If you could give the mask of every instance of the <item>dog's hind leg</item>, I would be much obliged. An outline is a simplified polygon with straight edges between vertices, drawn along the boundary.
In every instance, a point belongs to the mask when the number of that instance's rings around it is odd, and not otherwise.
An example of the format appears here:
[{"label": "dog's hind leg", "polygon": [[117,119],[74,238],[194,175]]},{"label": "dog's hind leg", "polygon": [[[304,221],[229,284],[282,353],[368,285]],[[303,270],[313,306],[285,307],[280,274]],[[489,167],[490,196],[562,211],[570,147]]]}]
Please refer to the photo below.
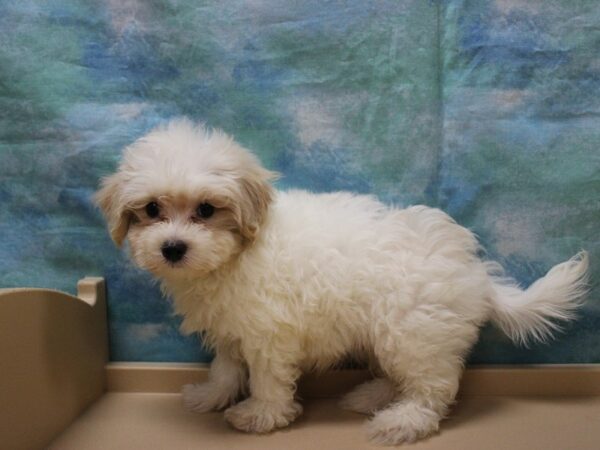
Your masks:
[{"label": "dog's hind leg", "polygon": [[[406,320],[390,328],[380,327],[375,346],[375,354],[382,370],[390,380],[394,382],[398,395],[388,407],[377,412],[367,425],[367,431],[370,439],[378,444],[395,445],[420,439],[437,431],[441,420],[446,414],[456,395],[463,366],[463,358],[476,339],[478,329],[474,324],[465,322],[450,314],[443,313],[439,318],[435,311],[427,310],[425,316],[422,310],[406,316]],[[425,317],[428,324],[418,323]]]},{"label": "dog's hind leg", "polygon": [[430,376],[426,374],[407,371],[398,382],[397,389],[403,392],[386,408],[377,412],[373,418],[368,422],[367,429],[369,439],[376,443],[387,445],[395,445],[407,442],[412,442],[425,437],[437,431],[441,420],[446,414],[449,406],[453,401],[457,391],[460,371],[460,365],[443,376],[436,374]]}]

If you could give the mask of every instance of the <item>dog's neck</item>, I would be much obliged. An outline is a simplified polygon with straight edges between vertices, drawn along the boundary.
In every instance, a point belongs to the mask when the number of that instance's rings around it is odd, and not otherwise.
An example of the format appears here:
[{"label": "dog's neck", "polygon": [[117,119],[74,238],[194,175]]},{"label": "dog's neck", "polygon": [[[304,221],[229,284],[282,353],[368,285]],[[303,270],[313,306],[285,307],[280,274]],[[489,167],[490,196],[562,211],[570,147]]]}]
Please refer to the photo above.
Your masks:
[{"label": "dog's neck", "polygon": [[[211,341],[211,338],[216,338],[216,330],[224,315],[236,312],[240,309],[231,307],[231,302],[245,301],[240,297],[240,291],[235,292],[231,291],[232,286],[238,286],[247,284],[246,274],[253,261],[252,255],[254,251],[261,248],[262,236],[258,236],[257,238],[244,244],[239,253],[234,254],[227,262],[216,269],[204,274],[191,275],[161,279],[161,288],[164,294],[173,299],[175,313],[183,317],[181,331],[187,334],[202,332],[207,334],[204,341]],[[230,282],[232,278],[237,279],[235,283]],[[219,339],[226,339],[224,335]]]},{"label": "dog's neck", "polygon": [[176,314],[183,317],[181,331],[187,334],[206,332],[210,334],[215,322],[229,309],[227,305],[228,301],[235,301],[240,299],[233,299],[231,294],[226,293],[224,287],[232,285],[224,280],[229,277],[236,276],[240,271],[240,259],[238,254],[227,263],[215,270],[197,277],[162,278],[161,283],[161,289],[164,294],[172,299]]}]

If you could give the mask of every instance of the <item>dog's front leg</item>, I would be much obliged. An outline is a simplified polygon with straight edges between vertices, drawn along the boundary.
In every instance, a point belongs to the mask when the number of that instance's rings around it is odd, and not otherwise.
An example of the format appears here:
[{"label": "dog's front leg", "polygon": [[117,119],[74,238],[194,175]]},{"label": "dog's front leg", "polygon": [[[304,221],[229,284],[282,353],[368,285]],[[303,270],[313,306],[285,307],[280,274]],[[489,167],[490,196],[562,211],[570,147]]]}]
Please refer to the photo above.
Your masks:
[{"label": "dog's front leg", "polygon": [[290,359],[279,358],[279,355],[270,355],[268,351],[248,355],[247,360],[250,376],[250,385],[251,397],[225,410],[225,418],[233,426],[242,431],[258,433],[265,433],[277,428],[285,427],[301,414],[302,408],[300,404],[294,401],[295,384],[300,372]]},{"label": "dog's front leg", "polygon": [[185,385],[182,390],[182,396],[185,407],[190,410],[196,412],[205,412],[222,409],[234,403],[236,399],[239,395],[244,393],[247,379],[247,375],[245,367],[240,359],[232,357],[230,353],[227,349],[218,349],[215,357],[210,367],[209,380],[203,383]]}]

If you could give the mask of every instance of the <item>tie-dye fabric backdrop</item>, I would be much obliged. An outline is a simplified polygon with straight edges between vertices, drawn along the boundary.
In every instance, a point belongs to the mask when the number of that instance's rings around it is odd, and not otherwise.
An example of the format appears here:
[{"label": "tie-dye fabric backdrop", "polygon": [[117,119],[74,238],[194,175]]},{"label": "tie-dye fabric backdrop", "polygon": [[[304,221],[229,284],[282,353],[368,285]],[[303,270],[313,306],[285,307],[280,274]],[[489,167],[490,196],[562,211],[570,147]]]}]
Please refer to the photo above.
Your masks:
[{"label": "tie-dye fabric backdrop", "polygon": [[591,252],[593,268],[592,294],[579,319],[555,342],[526,349],[513,347],[501,333],[488,326],[470,361],[474,363],[600,362],[600,234],[600,9],[597,0],[489,0],[291,1],[287,0],[219,1],[178,0],[22,0],[0,4],[0,286],[44,286],[73,291],[77,279],[87,274],[107,277],[112,360],[179,361],[207,360],[196,338],[180,336],[169,305],[147,275],[132,267],[125,254],[114,248],[90,199],[100,177],[114,170],[123,147],[157,124],[175,116],[186,115],[226,130],[261,157],[267,166],[283,173],[280,188],[297,187],[318,191],[347,190],[374,193],[386,202],[402,205],[421,203],[441,207],[480,236],[491,257],[498,260],[525,286],[583,247]]}]

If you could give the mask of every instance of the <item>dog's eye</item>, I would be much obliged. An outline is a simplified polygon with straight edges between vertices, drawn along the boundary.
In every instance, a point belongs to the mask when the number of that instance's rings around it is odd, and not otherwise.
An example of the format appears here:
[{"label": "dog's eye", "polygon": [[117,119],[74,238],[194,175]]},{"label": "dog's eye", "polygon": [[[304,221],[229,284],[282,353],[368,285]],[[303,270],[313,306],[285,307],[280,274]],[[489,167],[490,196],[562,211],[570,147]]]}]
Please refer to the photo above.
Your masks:
[{"label": "dog's eye", "polygon": [[208,203],[203,203],[198,206],[198,207],[196,211],[197,215],[202,218],[207,218],[211,217],[214,213],[214,206]]},{"label": "dog's eye", "polygon": [[160,210],[158,204],[155,202],[149,202],[145,207],[146,214],[151,218],[155,218],[159,216]]}]

